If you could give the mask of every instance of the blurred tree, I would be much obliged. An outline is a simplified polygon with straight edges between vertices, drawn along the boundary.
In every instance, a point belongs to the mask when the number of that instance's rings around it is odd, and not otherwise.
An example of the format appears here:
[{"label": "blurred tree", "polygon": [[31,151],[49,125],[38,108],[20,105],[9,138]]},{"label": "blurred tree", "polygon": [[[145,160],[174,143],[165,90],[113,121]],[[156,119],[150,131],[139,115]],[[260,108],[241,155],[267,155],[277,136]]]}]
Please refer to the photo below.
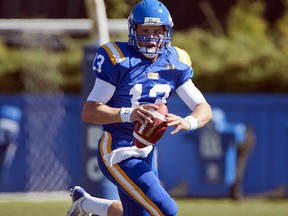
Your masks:
[{"label": "blurred tree", "polygon": [[278,29],[273,26],[270,26],[268,21],[264,18],[265,4],[261,1],[240,0],[230,11],[225,33],[214,30],[218,27],[211,26],[209,29],[197,28],[192,28],[187,31],[182,31],[174,32],[173,40],[173,44],[186,49],[192,58],[195,75],[194,79],[196,84],[200,86],[203,91],[212,92],[288,92],[288,75],[287,70],[288,66],[287,57],[288,59],[287,46],[287,35],[284,33],[287,28],[287,14],[278,19]]},{"label": "blurred tree", "polygon": [[134,6],[135,5],[140,1],[138,0],[105,0],[105,4],[107,9],[107,17],[112,19],[115,18],[126,18],[128,17],[130,12]]},{"label": "blurred tree", "polygon": [[288,0],[283,0],[283,2],[285,6],[286,10],[284,11],[283,16],[279,18],[276,22],[276,31],[279,33],[275,35],[279,36],[275,38],[276,42],[278,43],[280,48],[287,54],[288,54]]}]

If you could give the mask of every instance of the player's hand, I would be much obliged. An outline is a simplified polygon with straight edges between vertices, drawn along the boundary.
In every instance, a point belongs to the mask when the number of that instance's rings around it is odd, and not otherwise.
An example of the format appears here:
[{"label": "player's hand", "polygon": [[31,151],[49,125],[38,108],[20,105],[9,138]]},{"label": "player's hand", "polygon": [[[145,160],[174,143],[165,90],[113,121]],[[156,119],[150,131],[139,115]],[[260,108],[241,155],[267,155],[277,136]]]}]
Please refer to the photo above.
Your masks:
[{"label": "player's hand", "polygon": [[159,107],[157,105],[153,104],[147,104],[139,106],[135,108],[134,108],[131,114],[131,121],[133,122],[138,121],[142,124],[146,123],[144,122],[152,123],[153,121],[154,116],[153,115],[148,109],[158,109]]},{"label": "player's hand", "polygon": [[167,121],[167,125],[170,126],[174,126],[175,128],[176,129],[171,132],[171,135],[173,135],[177,133],[181,130],[188,130],[190,127],[190,125],[186,120],[179,116],[178,116],[170,113],[165,116]]}]

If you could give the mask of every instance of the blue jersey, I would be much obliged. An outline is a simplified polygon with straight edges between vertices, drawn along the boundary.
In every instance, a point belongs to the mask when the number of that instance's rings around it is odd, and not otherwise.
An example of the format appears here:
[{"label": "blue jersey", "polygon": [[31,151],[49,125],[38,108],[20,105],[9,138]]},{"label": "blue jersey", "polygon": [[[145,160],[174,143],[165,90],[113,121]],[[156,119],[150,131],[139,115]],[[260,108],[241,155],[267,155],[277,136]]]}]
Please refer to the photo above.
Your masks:
[{"label": "blue jersey", "polygon": [[[135,107],[144,104],[150,103],[154,104],[161,103],[166,103],[166,101],[176,89],[188,80],[192,78],[193,72],[189,55],[183,50],[172,46],[159,55],[156,61],[152,62],[141,54],[136,51],[133,47],[129,46],[127,42],[116,42],[112,43],[108,43],[99,48],[93,63],[93,69],[95,72],[97,78],[105,81],[116,87],[115,93],[106,104],[112,107]],[[103,125],[104,130],[118,136],[125,137],[132,140],[134,123],[114,123]]]}]

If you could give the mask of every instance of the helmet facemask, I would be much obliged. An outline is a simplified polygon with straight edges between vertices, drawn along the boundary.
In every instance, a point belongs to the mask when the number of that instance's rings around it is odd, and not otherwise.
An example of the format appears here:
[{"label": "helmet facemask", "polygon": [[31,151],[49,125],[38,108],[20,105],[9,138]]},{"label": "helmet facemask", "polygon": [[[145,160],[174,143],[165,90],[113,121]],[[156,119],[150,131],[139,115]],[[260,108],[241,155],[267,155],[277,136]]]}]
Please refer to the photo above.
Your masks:
[{"label": "helmet facemask", "polygon": [[171,38],[167,27],[164,27],[164,31],[163,36],[145,36],[137,35],[136,30],[137,26],[135,26],[131,33],[130,31],[129,38],[129,44],[133,46],[137,51],[141,53],[148,58],[152,58],[156,57],[166,49],[170,46],[170,40]]}]

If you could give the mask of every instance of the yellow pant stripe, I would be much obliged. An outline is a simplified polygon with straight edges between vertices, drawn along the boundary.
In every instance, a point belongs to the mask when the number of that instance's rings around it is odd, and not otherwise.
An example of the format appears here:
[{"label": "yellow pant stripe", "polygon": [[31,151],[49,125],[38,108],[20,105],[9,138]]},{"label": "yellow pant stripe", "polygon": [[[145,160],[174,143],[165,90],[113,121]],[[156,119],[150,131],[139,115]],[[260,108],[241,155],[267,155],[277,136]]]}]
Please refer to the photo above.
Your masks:
[{"label": "yellow pant stripe", "polygon": [[[152,215],[158,216],[162,216],[163,215],[158,207],[145,195],[143,191],[138,188],[135,184],[123,171],[119,166],[120,165],[116,164],[111,167],[107,167],[109,171],[120,185],[136,200],[143,205],[148,212]],[[101,157],[104,158],[104,155],[108,154],[112,151],[111,146],[112,138],[110,133],[106,132],[104,132],[104,134],[100,142],[100,147]]]}]

